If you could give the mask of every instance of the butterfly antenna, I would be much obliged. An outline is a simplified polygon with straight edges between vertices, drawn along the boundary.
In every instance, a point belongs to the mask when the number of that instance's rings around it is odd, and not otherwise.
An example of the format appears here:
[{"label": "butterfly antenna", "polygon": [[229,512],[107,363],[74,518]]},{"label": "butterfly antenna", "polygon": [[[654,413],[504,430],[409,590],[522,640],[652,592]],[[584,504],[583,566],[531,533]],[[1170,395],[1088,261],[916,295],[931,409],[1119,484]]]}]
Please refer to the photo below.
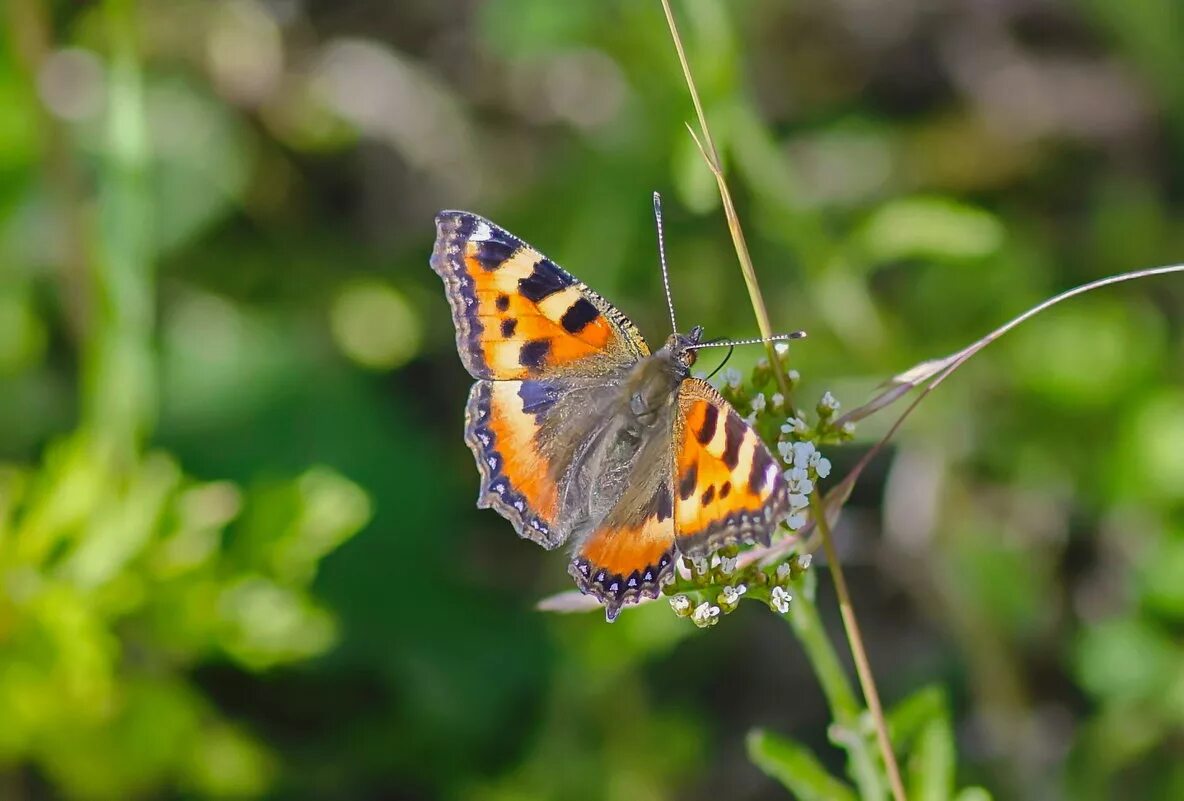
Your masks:
[{"label": "butterfly antenna", "polygon": [[806,332],[802,331],[796,331],[790,333],[774,335],[766,338],[756,338],[740,340],[726,340],[701,343],[687,346],[686,350],[695,350],[712,347],[727,346],[732,347],[753,344],[762,344],[768,342],[776,342],[802,339],[806,337]]},{"label": "butterfly antenna", "polygon": [[673,306],[665,250],[662,211],[660,194],[656,190],[653,194],[653,206],[656,225],[660,263],[665,293],[673,331],[678,332]]}]

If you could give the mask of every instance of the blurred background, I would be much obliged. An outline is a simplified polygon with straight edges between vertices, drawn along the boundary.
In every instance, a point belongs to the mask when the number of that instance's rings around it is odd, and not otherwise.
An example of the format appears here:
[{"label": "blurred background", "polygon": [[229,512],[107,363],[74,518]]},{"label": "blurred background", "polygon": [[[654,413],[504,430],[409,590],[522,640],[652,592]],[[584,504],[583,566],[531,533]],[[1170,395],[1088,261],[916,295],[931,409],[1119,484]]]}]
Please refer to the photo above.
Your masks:
[{"label": "blurred background", "polygon": [[[5,0],[0,41],[0,799],[778,799],[788,794],[746,759],[744,733],[759,725],[803,743],[835,774],[843,771],[818,681],[787,625],[754,603],[702,633],[658,603],[605,625],[599,615],[549,616],[532,610],[537,599],[569,587],[564,558],[519,540],[501,517],[474,509],[478,478],[460,434],[467,390],[440,281],[427,267],[437,209],[469,208],[520,234],[616,303],[657,343],[667,335],[649,194],[664,192],[674,298],[682,321],[738,338],[756,331],[712,181],[683,125],[693,117],[658,0],[105,0]],[[850,409],[893,373],[959,348],[1050,294],[1107,274],[1181,260],[1184,243],[1184,8],[1174,0],[733,0],[686,0],[675,5],[777,330],[808,329],[792,354],[808,407],[828,388]],[[1168,277],[1106,289],[1047,312],[985,351],[930,398],[862,479],[836,535],[886,704],[935,687],[957,749],[956,779],[1014,799],[1184,798],[1184,282]],[[896,411],[865,421],[853,445],[829,453],[840,477]],[[840,653],[846,653],[826,570],[818,570],[818,606]],[[731,364],[751,367],[760,349],[745,349]]]}]

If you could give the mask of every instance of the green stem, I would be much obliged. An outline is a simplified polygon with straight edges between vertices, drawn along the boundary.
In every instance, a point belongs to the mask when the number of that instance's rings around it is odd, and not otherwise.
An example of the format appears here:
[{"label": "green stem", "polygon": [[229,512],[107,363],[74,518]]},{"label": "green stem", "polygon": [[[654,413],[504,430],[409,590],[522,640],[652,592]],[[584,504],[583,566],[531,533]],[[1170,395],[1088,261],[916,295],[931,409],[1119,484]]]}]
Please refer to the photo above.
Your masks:
[{"label": "green stem", "polygon": [[849,760],[849,774],[855,782],[864,801],[883,798],[885,789],[870,744],[861,731],[860,716],[862,710],[844,669],[826,633],[810,592],[805,590],[805,581],[809,579],[809,574],[803,578],[802,589],[791,603],[791,611],[785,616],[802,646],[820,684],[834,720],[841,731],[832,732],[832,738],[847,751]]},{"label": "green stem", "polygon": [[143,85],[136,38],[136,4],[131,0],[108,0],[104,8],[111,49],[107,140],[99,202],[99,243],[94,257],[95,329],[86,356],[85,410],[88,427],[96,436],[99,447],[121,464],[129,463],[150,429],[155,415],[156,391],[151,349],[154,317],[154,284],[151,261],[151,204],[148,192],[148,140],[143,103]]},{"label": "green stem", "polygon": [[811,511],[827,557],[828,565],[839,601],[840,611],[862,689],[875,725],[877,738],[894,797],[898,801],[903,801],[906,797],[899,769],[888,732],[887,724],[870,665],[864,647],[856,616],[841,566],[833,543],[825,510],[820,495],[817,490],[810,494]]},{"label": "green stem", "polygon": [[[762,337],[772,336],[767,312],[740,223],[689,65],[669,0],[661,0],[677,54],[696,112],[703,138],[702,142],[691,132],[717,183],[734,245]],[[818,494],[811,493],[812,511],[826,550],[830,569],[839,598],[842,617],[862,688],[875,723],[881,753],[895,801],[905,801],[906,797],[895,757],[887,733],[887,726],[868,662],[842,570],[830,540],[829,530]],[[785,369],[775,371],[780,390],[792,409]],[[778,363],[772,343],[766,343],[771,365]]]}]

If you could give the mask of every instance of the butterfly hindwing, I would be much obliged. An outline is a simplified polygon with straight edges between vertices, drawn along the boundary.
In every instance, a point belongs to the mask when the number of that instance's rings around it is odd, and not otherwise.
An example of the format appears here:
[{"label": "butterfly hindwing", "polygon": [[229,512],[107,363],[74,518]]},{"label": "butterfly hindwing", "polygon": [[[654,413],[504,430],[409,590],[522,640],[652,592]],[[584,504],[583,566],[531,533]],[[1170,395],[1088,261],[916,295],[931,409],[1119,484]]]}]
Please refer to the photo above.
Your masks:
[{"label": "butterfly hindwing", "polygon": [[557,524],[559,509],[559,491],[548,459],[539,445],[539,431],[544,417],[556,401],[557,389],[538,381],[478,381],[473,385],[466,410],[466,441],[474,455],[481,479],[478,507],[494,508],[511,522],[520,535],[551,549],[562,543],[565,535]]},{"label": "butterfly hindwing", "polygon": [[604,605],[607,619],[612,622],[623,605],[636,602],[642,598],[658,598],[662,584],[674,569],[675,550],[674,546],[675,534],[671,489],[668,476],[663,476],[649,501],[636,514],[612,515],[594,530],[581,544],[569,568],[569,572],[583,592],[594,596]]},{"label": "butterfly hindwing", "polygon": [[430,265],[444,279],[456,329],[458,350],[466,368],[475,378],[501,380],[531,379],[563,374],[597,374],[636,361],[650,353],[635,326],[618,310],[541,253],[487,220],[467,212],[445,211],[436,216],[437,238]]},{"label": "butterfly hindwing", "polygon": [[710,384],[697,378],[688,378],[681,383],[678,392],[678,414],[674,432],[674,518],[679,552],[694,555],[711,552],[730,542],[767,541],[788,508],[788,487],[776,460],[754,430]]}]

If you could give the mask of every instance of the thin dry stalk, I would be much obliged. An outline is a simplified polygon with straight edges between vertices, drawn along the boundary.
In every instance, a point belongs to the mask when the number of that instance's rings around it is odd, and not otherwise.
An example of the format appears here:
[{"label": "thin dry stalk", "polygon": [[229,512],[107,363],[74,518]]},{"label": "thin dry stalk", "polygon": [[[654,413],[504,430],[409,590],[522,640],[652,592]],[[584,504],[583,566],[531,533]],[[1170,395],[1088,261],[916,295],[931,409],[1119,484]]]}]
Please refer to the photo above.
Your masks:
[{"label": "thin dry stalk", "polygon": [[[895,801],[905,801],[906,797],[870,666],[868,662],[843,572],[831,541],[820,497],[816,489],[811,496],[811,506],[828,558],[828,564],[839,600],[842,617],[861,685],[876,727],[877,738]],[[717,183],[734,245],[762,337],[772,336],[766,308],[740,223],[689,65],[669,0],[661,0],[680,64],[698,117],[702,141],[691,132]],[[790,396],[785,370],[775,370],[781,392],[788,400]],[[771,364],[778,364],[772,343],[766,343]]]}]

